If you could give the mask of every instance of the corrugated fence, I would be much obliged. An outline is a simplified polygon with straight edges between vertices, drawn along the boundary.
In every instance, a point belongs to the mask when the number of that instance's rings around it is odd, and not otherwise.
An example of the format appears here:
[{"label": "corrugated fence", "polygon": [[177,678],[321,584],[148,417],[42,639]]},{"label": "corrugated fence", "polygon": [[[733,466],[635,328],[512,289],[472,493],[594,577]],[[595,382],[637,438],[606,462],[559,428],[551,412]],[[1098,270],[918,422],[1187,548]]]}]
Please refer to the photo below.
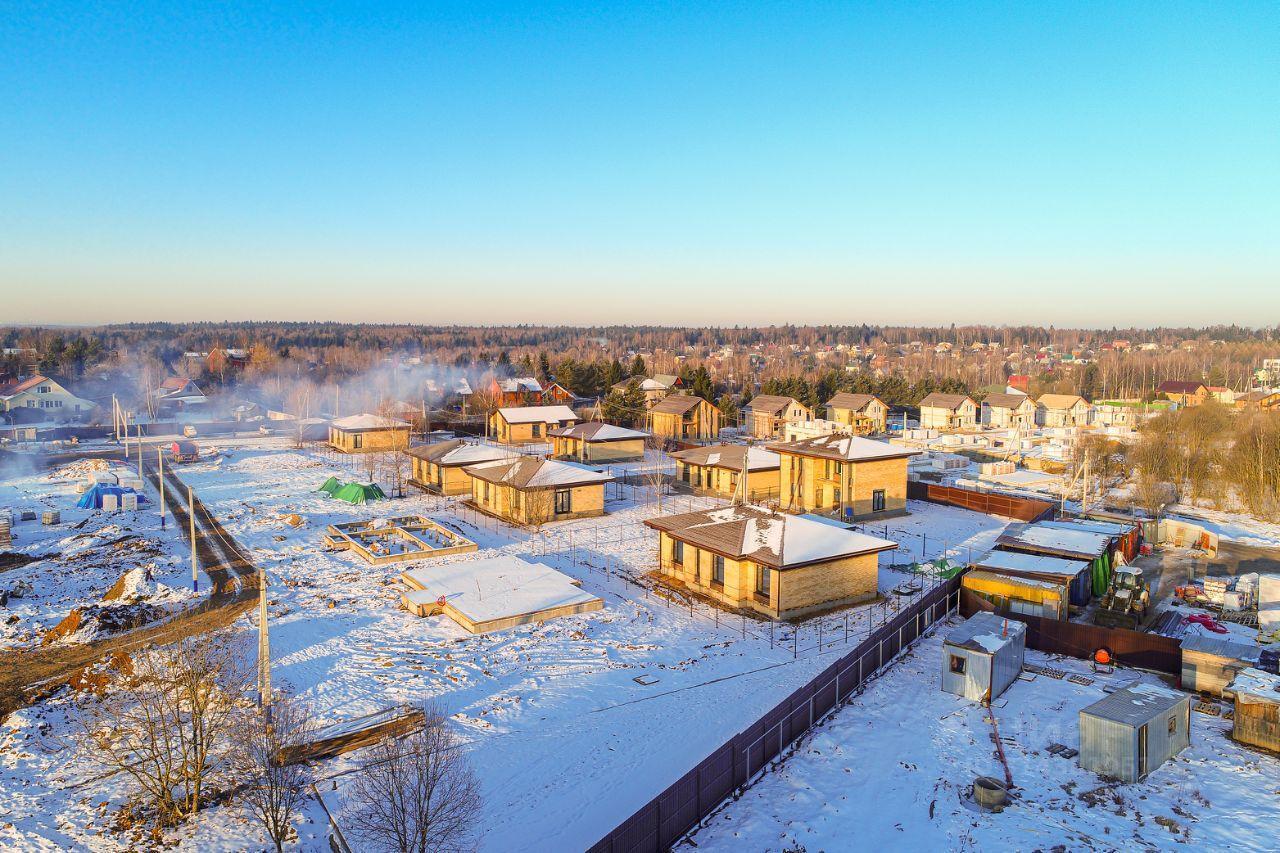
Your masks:
[{"label": "corrugated fence", "polygon": [[595,853],[654,853],[668,849],[738,789],[762,771],[774,759],[919,636],[959,605],[959,581],[952,579],[928,591],[867,638],[746,729],[732,738],[589,849]]},{"label": "corrugated fence", "polygon": [[992,492],[982,492],[916,481],[908,481],[908,498],[952,505],[984,513],[1030,522],[1053,518],[1056,506],[1051,502],[1013,496]]}]

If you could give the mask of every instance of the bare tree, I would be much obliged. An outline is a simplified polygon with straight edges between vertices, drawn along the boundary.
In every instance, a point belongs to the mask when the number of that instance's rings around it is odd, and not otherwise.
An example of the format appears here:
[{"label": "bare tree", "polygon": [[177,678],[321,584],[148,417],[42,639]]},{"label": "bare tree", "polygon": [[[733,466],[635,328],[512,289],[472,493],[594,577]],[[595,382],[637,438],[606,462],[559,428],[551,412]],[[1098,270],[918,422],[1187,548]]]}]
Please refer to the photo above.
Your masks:
[{"label": "bare tree", "polygon": [[663,511],[663,498],[668,486],[668,478],[666,470],[666,454],[664,448],[665,440],[658,436],[648,435],[645,440],[645,463],[642,469],[642,477],[645,485],[653,490],[657,506],[657,512],[660,516]]},{"label": "bare tree", "polygon": [[370,749],[369,762],[356,775],[344,800],[344,815],[352,828],[375,849],[411,853],[446,853],[471,850],[475,848],[475,831],[482,804],[479,785],[461,745],[447,729],[440,707],[431,704],[425,708],[426,722],[424,729],[399,739],[386,739]]},{"label": "bare tree", "polygon": [[231,767],[240,790],[239,799],[246,811],[260,824],[279,852],[292,832],[292,822],[306,798],[304,787],[310,776],[304,763],[290,761],[289,750],[307,742],[315,730],[308,705],[296,697],[280,696],[266,709],[255,707],[245,710],[237,719],[233,734],[235,745],[231,754]]}]

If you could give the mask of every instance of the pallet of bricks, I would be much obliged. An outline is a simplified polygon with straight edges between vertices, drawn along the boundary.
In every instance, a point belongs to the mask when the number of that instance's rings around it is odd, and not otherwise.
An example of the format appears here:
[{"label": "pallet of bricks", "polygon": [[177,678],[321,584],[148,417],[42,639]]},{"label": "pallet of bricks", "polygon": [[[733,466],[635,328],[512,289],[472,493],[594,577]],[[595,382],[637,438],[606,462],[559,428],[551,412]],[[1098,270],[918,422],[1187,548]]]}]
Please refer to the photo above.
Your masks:
[{"label": "pallet of bricks", "polygon": [[12,544],[12,514],[7,510],[0,510],[0,548],[9,548]]}]

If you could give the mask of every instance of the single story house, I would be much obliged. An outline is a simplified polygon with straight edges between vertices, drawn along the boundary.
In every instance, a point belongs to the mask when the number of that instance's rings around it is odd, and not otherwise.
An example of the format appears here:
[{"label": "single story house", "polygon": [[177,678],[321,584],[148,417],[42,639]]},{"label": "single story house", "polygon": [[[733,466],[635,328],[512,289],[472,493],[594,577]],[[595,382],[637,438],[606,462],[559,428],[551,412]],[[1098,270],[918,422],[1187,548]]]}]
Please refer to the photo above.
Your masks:
[{"label": "single story house", "polygon": [[605,484],[614,479],[608,475],[574,463],[524,456],[514,460],[470,466],[465,469],[471,480],[471,502],[480,510],[514,524],[537,525],[552,521],[604,515]]},{"label": "single story house", "polygon": [[853,434],[860,435],[886,432],[889,406],[873,394],[866,394],[839,392],[825,403],[826,419],[847,425]]},{"label": "single story house", "polygon": [[183,377],[169,377],[163,381],[153,394],[160,406],[173,406],[179,408],[207,404],[208,398],[193,380]]},{"label": "single story house", "polygon": [[672,458],[676,460],[678,482],[693,490],[731,498],[738,494],[744,461],[748,472],[746,502],[755,502],[778,496],[780,460],[779,454],[761,447],[737,445],[710,445],[672,453]]},{"label": "single story house", "polygon": [[1080,768],[1127,782],[1139,782],[1166,761],[1186,748],[1190,741],[1190,696],[1156,684],[1143,682],[1111,693],[1079,712]]},{"label": "single story house", "polygon": [[489,445],[470,443],[459,438],[412,447],[405,451],[411,460],[411,469],[410,483],[432,492],[444,495],[468,494],[471,490],[471,479],[465,470],[466,466],[504,461],[513,457],[511,452]]},{"label": "single story house", "polygon": [[659,532],[659,573],[666,581],[706,596],[730,608],[750,610],[774,619],[796,618],[825,609],[872,600],[877,596],[878,553],[896,548],[896,543],[823,522],[746,505],[657,517],[643,523]]},{"label": "single story house", "polygon": [[1066,394],[1043,394],[1036,401],[1036,424],[1048,427],[1064,427],[1083,426],[1089,424],[1091,408],[1088,402],[1078,395]]},{"label": "single story house", "polygon": [[935,392],[926,396],[920,403],[920,428],[925,429],[936,429],[942,431],[972,430],[977,425],[977,404],[966,395]]},{"label": "single story house", "polygon": [[1280,408],[1280,392],[1264,390],[1257,390],[1237,395],[1234,400],[1234,405],[1240,409],[1249,409],[1270,410]]},{"label": "single story house", "polygon": [[672,393],[675,386],[658,377],[634,376],[616,383],[611,388],[619,393],[627,391],[632,382],[636,383],[639,389],[643,394],[648,408]]},{"label": "single story house", "polygon": [[409,446],[411,424],[401,420],[371,413],[364,413],[332,420],[329,425],[329,444],[337,451],[347,453],[364,453],[406,450]]},{"label": "single story house", "polygon": [[578,423],[580,419],[569,407],[561,405],[545,406],[500,407],[489,416],[490,433],[499,443],[506,444],[538,443],[546,441],[550,431]]},{"label": "single story house", "polygon": [[1035,426],[1036,418],[1036,405],[1027,394],[1016,393],[989,393],[981,401],[980,424],[985,427],[1000,429],[1021,429]]},{"label": "single story house", "polygon": [[678,394],[669,396],[656,403],[648,412],[649,431],[655,436],[673,440],[709,440],[718,437],[721,426],[721,413],[715,406],[703,398],[691,395]]},{"label": "single story house", "polygon": [[1234,405],[1235,400],[1235,392],[1227,386],[1205,386],[1210,397],[1218,402],[1228,406]]},{"label": "single story house", "polygon": [[1026,624],[980,610],[944,637],[942,657],[942,690],[986,705],[997,698],[1018,678],[1024,664]]},{"label": "single story house", "polygon": [[749,402],[746,412],[746,421],[750,435],[757,438],[768,439],[779,437],[784,426],[789,423],[805,422],[813,420],[813,411],[792,397],[776,395],[757,395]]},{"label": "single story house", "polygon": [[604,463],[641,460],[644,456],[648,433],[598,421],[592,421],[551,430],[548,434],[552,441],[553,457],[591,463]]},{"label": "single story house", "polygon": [[904,513],[906,509],[907,459],[921,452],[857,436],[835,434],[788,442],[773,442],[766,447],[780,455],[779,504],[786,511],[832,513],[842,518],[861,519],[881,517]]}]

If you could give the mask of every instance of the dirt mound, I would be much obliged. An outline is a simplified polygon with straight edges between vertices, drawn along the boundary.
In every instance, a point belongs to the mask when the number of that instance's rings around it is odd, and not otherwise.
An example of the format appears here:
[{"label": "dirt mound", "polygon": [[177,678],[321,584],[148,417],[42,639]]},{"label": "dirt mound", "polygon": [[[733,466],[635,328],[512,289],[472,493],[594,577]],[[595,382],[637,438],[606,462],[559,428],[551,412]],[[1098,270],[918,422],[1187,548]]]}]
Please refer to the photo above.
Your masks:
[{"label": "dirt mound", "polygon": [[142,568],[135,568],[122,573],[118,579],[108,591],[103,596],[103,601],[113,601],[132,602],[150,599],[154,593],[154,586],[147,577],[147,571]]},{"label": "dirt mound", "polygon": [[118,650],[113,652],[104,660],[88,664],[76,673],[67,683],[74,691],[89,691],[98,696],[104,695],[109,684],[120,677],[129,678],[134,672],[133,662],[127,653]]},{"label": "dirt mound", "polygon": [[155,621],[165,613],[161,608],[142,602],[82,606],[75,608],[57,625],[46,633],[42,640],[42,645],[48,645],[62,639],[76,635],[80,641],[86,641],[104,634],[111,634],[135,629]]}]

